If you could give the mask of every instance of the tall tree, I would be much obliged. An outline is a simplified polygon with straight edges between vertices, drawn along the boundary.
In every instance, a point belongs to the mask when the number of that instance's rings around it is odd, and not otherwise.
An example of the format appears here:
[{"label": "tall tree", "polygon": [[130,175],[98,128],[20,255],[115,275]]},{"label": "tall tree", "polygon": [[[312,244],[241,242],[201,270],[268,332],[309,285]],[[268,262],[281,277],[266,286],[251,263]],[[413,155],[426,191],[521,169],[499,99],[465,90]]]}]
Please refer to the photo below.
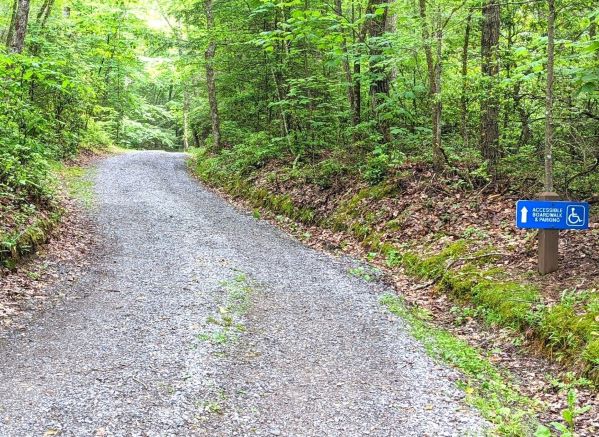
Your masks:
[{"label": "tall tree", "polygon": [[[352,65],[356,63],[355,59],[350,60],[350,56],[347,45],[347,38],[344,32],[341,30],[342,45],[341,45],[343,56],[342,62],[347,86],[348,102],[350,107],[352,118],[352,124],[355,126],[359,124],[360,120],[360,116],[359,99],[356,93],[356,89],[353,83],[354,82],[353,73],[354,69]],[[344,21],[346,20],[343,9],[343,0],[335,0],[335,13],[340,21]]]},{"label": "tall tree", "polygon": [[[354,60],[354,73],[353,82],[354,86],[355,110],[353,116],[353,124],[354,126],[358,125],[361,121],[362,94],[361,93],[361,60],[359,58]],[[364,42],[363,32],[357,32],[354,27],[352,32],[353,42],[352,43],[362,45]],[[360,10],[356,5],[354,0],[351,0],[351,23],[354,24],[357,20],[357,13],[360,14]]]},{"label": "tall tree", "polygon": [[13,0],[11,11],[10,20],[6,34],[5,42],[7,48],[10,47],[11,42],[13,37],[14,29],[14,25],[16,18],[18,7],[18,0]]},{"label": "tall tree", "polygon": [[212,129],[213,143],[214,149],[218,150],[222,148],[221,130],[216,87],[216,82],[214,64],[214,60],[217,46],[214,37],[214,30],[215,26],[214,21],[213,0],[205,0],[205,7],[208,36],[209,40],[207,48],[205,52],[205,59],[206,79],[210,111]]},{"label": "tall tree", "polygon": [[37,24],[42,28],[46,26],[45,25],[52,11],[52,8],[55,2],[55,0],[45,0],[41,8],[39,9],[36,20]]},{"label": "tall tree", "polygon": [[370,84],[371,111],[377,121],[377,125],[385,143],[390,143],[392,140],[390,128],[388,120],[381,112],[379,107],[385,99],[388,99],[390,90],[389,79],[389,75],[383,63],[383,51],[386,44],[383,37],[387,27],[388,7],[389,0],[371,0],[366,11],[369,18],[365,24],[369,37],[369,49],[370,47],[369,59],[371,79]]},{"label": "tall tree", "polygon": [[437,60],[433,55],[431,26],[427,14],[427,5],[426,0],[419,0],[419,13],[421,21],[421,32],[424,48],[426,60],[428,76],[428,90],[429,100],[432,122],[432,145],[433,165],[436,170],[441,170],[444,166],[444,158],[442,146],[441,130],[442,116],[441,85],[441,65],[442,37],[443,30],[438,20],[433,20],[436,24],[436,29],[435,33]]},{"label": "tall tree", "polygon": [[495,180],[497,176],[497,164],[500,156],[499,139],[499,119],[500,103],[495,84],[499,71],[499,58],[498,54],[500,31],[500,7],[499,0],[486,0],[482,10],[483,20],[481,39],[481,70],[486,83],[483,101],[481,107],[482,111],[480,129],[482,155],[488,162],[490,172]]},{"label": "tall tree", "polygon": [[460,127],[462,139],[464,147],[468,147],[469,143],[468,116],[469,85],[468,76],[469,48],[472,17],[472,10],[469,10],[466,21],[466,24],[464,34],[464,41],[462,50],[461,69],[462,87],[460,99]]}]

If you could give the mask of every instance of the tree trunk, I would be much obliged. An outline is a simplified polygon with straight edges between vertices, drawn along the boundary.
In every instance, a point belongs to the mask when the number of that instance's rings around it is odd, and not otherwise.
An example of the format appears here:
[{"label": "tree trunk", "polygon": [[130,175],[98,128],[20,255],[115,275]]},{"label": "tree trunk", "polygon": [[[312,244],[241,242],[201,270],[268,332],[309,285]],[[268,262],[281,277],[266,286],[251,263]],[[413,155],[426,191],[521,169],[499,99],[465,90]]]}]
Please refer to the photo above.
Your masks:
[{"label": "tree trunk", "polygon": [[545,175],[544,188],[546,192],[554,192],[553,169],[553,153],[552,155],[554,130],[553,121],[553,98],[554,76],[554,58],[555,48],[554,44],[555,24],[555,7],[554,0],[548,0],[548,22],[547,45],[547,77],[546,94],[545,117]]},{"label": "tree trunk", "polygon": [[498,53],[500,30],[500,7],[499,0],[487,0],[482,10],[483,16],[483,24],[481,42],[481,70],[485,79],[486,91],[485,96],[482,101],[482,110],[480,130],[481,140],[481,151],[483,158],[487,160],[489,171],[493,178],[497,179],[497,166],[500,155],[499,144],[499,113],[500,105],[495,84],[499,71],[499,64]]},{"label": "tree trunk", "polygon": [[460,128],[464,147],[468,147],[469,143],[468,120],[468,97],[469,91],[468,72],[469,50],[470,35],[471,27],[472,11],[470,10],[467,17],[464,38],[464,43],[462,53],[461,78],[462,80],[462,89],[460,101],[460,113],[461,123]]},{"label": "tree trunk", "polygon": [[189,120],[190,104],[190,100],[189,89],[184,82],[183,99],[183,140],[184,150],[188,151],[190,147],[190,140],[189,142],[190,134],[190,125]]},{"label": "tree trunk", "polygon": [[[389,122],[381,116],[379,109],[380,104],[389,96],[389,77],[381,63],[376,61],[377,58],[381,58],[383,54],[383,46],[379,40],[369,41],[370,53],[370,59],[375,59],[375,62],[370,61],[370,73],[373,78],[370,84],[371,110],[377,120],[377,125],[385,143],[390,143],[392,139]],[[375,17],[370,19],[364,24],[368,27],[368,34],[370,38],[381,38],[385,32],[388,13],[385,7],[383,14],[375,14],[378,7],[388,3],[388,0],[374,0],[369,3],[367,14],[371,14]]]},{"label": "tree trunk", "polygon": [[[353,83],[352,70],[350,64],[349,55],[347,47],[347,42],[346,37],[343,33],[342,49],[343,53],[343,67],[347,84],[348,101],[352,116],[352,122],[354,126],[359,123],[359,116],[356,116],[357,113],[355,91]],[[335,12],[339,18],[343,18],[342,0],[335,0]]]},{"label": "tree trunk", "polygon": [[30,0],[18,0],[18,5],[11,37],[8,47],[11,53],[22,53],[24,47],[24,43],[28,25],[30,6]]},{"label": "tree trunk", "polygon": [[354,61],[353,81],[354,107],[353,122],[353,126],[356,126],[361,123],[361,108],[362,104],[361,89],[361,63],[360,58]]},{"label": "tree trunk", "polygon": [[[394,34],[397,32],[398,14],[392,10],[388,12],[388,16],[386,22],[386,27],[385,31],[390,34]],[[393,85],[397,80],[398,76],[398,71],[397,64],[394,63],[391,67],[389,75],[390,87],[391,89]],[[390,8],[397,0],[389,0]]]},{"label": "tree trunk", "polygon": [[40,8],[37,15],[36,22],[36,23],[40,23],[41,20],[45,14],[46,9],[48,4],[50,1],[51,0],[44,0],[44,2]]},{"label": "tree trunk", "polygon": [[[359,55],[356,59],[353,60],[353,85],[354,103],[353,126],[356,126],[361,123],[361,107],[362,103],[361,92],[361,60]],[[353,31],[353,43],[359,42],[364,43],[363,39],[355,29]],[[351,7],[351,21],[353,25],[356,21],[355,5],[353,0],[352,0]]]},{"label": "tree trunk", "polygon": [[51,13],[55,0],[45,0],[44,4],[43,4],[38,13],[36,21],[41,28],[44,28],[47,21]]},{"label": "tree trunk", "polygon": [[214,59],[216,51],[216,43],[213,38],[214,23],[213,8],[213,0],[205,0],[206,15],[207,21],[207,27],[210,40],[205,54],[206,68],[206,78],[209,102],[212,128],[212,132],[214,144],[214,149],[218,151],[222,148],[221,132],[220,127],[220,119],[218,109],[218,104],[216,90],[214,63]]},{"label": "tree trunk", "polygon": [[[591,20],[588,31],[589,38],[592,42],[595,38],[597,33],[597,23],[598,19],[597,15],[595,15],[590,18]],[[599,50],[596,50],[595,53],[597,59],[599,59]]]},{"label": "tree trunk", "polygon": [[196,129],[194,128],[196,127],[192,127],[192,135],[194,142],[195,147],[198,147],[198,149],[201,145],[200,135]]},{"label": "tree trunk", "polygon": [[10,46],[13,36],[14,32],[14,28],[18,7],[18,0],[14,0],[13,5],[11,11],[11,19],[8,27],[5,41],[7,49],[11,47]]},{"label": "tree trunk", "polygon": [[434,143],[433,156],[435,168],[440,169],[444,166],[444,155],[442,147],[442,100],[441,96],[442,86],[441,78],[442,70],[442,54],[443,32],[442,28],[438,27],[436,31],[436,59],[434,79],[435,85],[435,97],[433,107],[433,127]]},{"label": "tree trunk", "polygon": [[530,126],[530,115],[525,108],[522,103],[522,96],[520,92],[520,85],[518,82],[514,87],[514,106],[519,117],[521,125],[521,131],[518,144],[518,149],[529,144],[531,140],[532,136],[532,132]]},{"label": "tree trunk", "polygon": [[442,33],[442,29],[437,28],[437,52],[438,58],[436,64],[433,57],[431,39],[431,33],[429,29],[426,6],[426,0],[419,0],[419,7],[422,29],[422,36],[427,65],[429,88],[429,94],[432,122],[432,144],[433,166],[437,171],[442,170],[444,166],[444,156],[442,148],[441,135],[442,111],[442,106],[440,93],[441,69]]}]

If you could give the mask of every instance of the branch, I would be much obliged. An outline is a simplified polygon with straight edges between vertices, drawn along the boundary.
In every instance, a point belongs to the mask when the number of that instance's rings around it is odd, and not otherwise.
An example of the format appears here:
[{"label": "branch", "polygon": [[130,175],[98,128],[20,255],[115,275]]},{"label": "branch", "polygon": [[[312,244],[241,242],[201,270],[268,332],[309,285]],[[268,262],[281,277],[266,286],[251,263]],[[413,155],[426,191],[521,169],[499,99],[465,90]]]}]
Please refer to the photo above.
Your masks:
[{"label": "branch", "polygon": [[599,157],[595,158],[595,162],[592,166],[587,169],[582,171],[567,179],[565,185],[565,191],[567,195],[569,192],[569,187],[572,181],[573,181],[578,178],[586,175],[589,174],[599,167]]}]

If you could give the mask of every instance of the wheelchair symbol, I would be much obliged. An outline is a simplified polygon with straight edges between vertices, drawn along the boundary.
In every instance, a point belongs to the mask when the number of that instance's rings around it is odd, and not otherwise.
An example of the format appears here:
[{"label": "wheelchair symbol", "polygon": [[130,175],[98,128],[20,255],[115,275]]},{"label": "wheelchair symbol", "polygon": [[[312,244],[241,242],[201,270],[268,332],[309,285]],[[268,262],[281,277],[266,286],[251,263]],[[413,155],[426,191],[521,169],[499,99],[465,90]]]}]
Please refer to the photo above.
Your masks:
[{"label": "wheelchair symbol", "polygon": [[581,206],[567,206],[567,225],[575,227],[583,227],[585,223],[585,208]]}]

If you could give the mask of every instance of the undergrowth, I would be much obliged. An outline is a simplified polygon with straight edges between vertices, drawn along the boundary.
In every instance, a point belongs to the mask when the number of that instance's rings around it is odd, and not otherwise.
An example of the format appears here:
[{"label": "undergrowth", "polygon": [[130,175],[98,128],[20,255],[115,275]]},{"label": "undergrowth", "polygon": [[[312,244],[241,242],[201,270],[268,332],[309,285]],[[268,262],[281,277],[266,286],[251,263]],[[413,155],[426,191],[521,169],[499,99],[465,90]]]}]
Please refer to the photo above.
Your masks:
[{"label": "undergrowth", "polygon": [[224,165],[221,158],[208,155],[205,149],[201,149],[196,154],[193,162],[193,171],[204,181],[222,188],[229,194],[236,198],[243,198],[250,202],[252,206],[257,207],[265,208],[303,223],[309,224],[315,222],[315,213],[313,209],[299,207],[294,204],[290,196],[273,194],[264,188],[257,188],[241,174]]}]

